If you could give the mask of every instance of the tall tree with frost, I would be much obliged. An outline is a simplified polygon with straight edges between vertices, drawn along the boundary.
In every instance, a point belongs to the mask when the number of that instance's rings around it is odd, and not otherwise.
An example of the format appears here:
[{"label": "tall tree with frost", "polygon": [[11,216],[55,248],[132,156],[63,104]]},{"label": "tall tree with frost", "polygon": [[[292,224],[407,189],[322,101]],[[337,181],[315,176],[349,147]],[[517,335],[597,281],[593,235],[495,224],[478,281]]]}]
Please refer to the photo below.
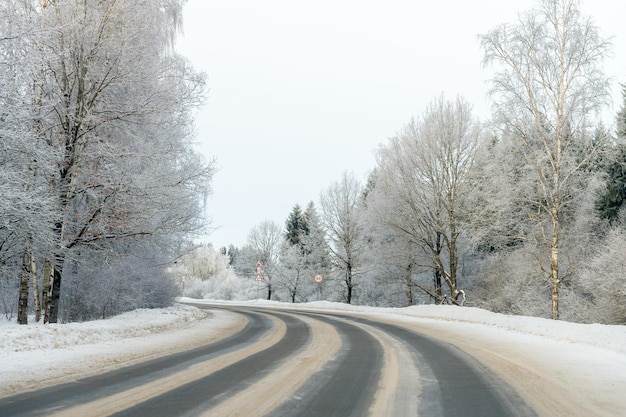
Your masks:
[{"label": "tall tree with frost", "polygon": [[330,245],[330,255],[332,267],[342,276],[341,281],[345,288],[344,299],[349,305],[352,301],[354,289],[356,285],[355,278],[358,273],[359,259],[363,235],[363,229],[359,222],[359,200],[361,193],[361,186],[354,175],[346,172],[339,181],[335,182],[322,193],[320,198],[322,213],[322,221],[325,228]]},{"label": "tall tree with frost", "polygon": [[610,151],[604,166],[603,167],[607,175],[606,190],[600,197],[596,204],[598,210],[601,217],[607,219],[612,224],[618,219],[626,198],[626,85],[622,85],[622,106],[616,117],[616,128],[617,140],[615,145]]},{"label": "tall tree with frost", "polygon": [[267,300],[271,300],[273,289],[273,280],[280,263],[280,258],[281,246],[284,241],[280,226],[270,220],[266,220],[253,227],[250,231],[247,238],[248,244],[252,249],[256,257],[256,261],[259,262],[257,272],[260,276],[260,280],[265,284],[267,291]]},{"label": "tall tree with frost", "polygon": [[[590,18],[581,17],[578,0],[541,0],[536,8],[521,16],[514,25],[503,24],[481,37],[485,64],[497,64],[497,70],[491,82],[491,94],[495,119],[505,131],[515,139],[515,145],[524,159],[532,186],[520,190],[519,197],[526,215],[535,226],[530,238],[543,248],[544,260],[541,265],[551,284],[552,319],[559,319],[559,290],[563,282],[572,272],[572,268],[562,272],[559,261],[564,211],[572,199],[572,185],[581,169],[595,153],[590,145],[579,143],[585,139],[591,118],[607,102],[609,82],[599,66],[609,50],[609,43],[602,38]],[[584,146],[589,146],[583,158],[574,158],[575,154]]]},{"label": "tall tree with frost", "polygon": [[459,97],[455,102],[449,102],[442,96],[433,102],[421,118],[408,124],[401,133],[391,139],[387,146],[381,148],[378,153],[376,185],[368,197],[368,206],[378,222],[395,230],[406,240],[406,246],[422,248],[423,256],[412,256],[412,262],[422,259],[423,265],[408,265],[429,267],[433,272],[434,292],[428,292],[440,302],[444,301],[443,285],[447,286],[452,303],[462,304],[466,295],[459,285],[458,260],[459,262],[458,241],[464,230],[463,225],[468,216],[471,193],[467,188],[467,177],[472,167],[481,134],[480,123],[471,116],[471,105]]},{"label": "tall tree with frost", "polygon": [[307,206],[304,212],[304,220],[307,226],[307,234],[302,238],[304,250],[307,256],[307,266],[317,274],[325,274],[329,268],[329,249],[325,237],[323,226],[315,204],[311,201]]},{"label": "tall tree with frost", "polygon": [[195,155],[191,145],[190,112],[201,103],[204,95],[204,79],[190,69],[188,63],[173,52],[174,37],[180,28],[183,0],[160,0],[158,7],[150,0],[70,0],[61,2],[52,0],[14,0],[11,18],[24,17],[36,30],[14,32],[29,49],[22,57],[22,78],[31,80],[29,107],[35,116],[30,124],[32,148],[45,150],[47,156],[37,160],[37,174],[48,188],[48,201],[53,213],[44,229],[51,230],[52,239],[45,255],[44,282],[52,274],[51,290],[44,289],[44,297],[49,293],[47,313],[50,322],[57,322],[62,278],[66,264],[88,253],[127,251],[132,239],[151,239],[165,244],[201,227],[201,197],[206,194],[214,166]]},{"label": "tall tree with frost", "polygon": [[[323,275],[327,272],[329,259],[327,245],[325,241],[322,227],[314,203],[310,202],[303,213],[298,204],[296,205],[286,221],[285,243],[281,251],[280,285],[288,291],[291,301],[295,302],[297,296],[303,300],[312,289],[314,275]],[[317,289],[321,291],[322,283],[317,283]]]},{"label": "tall tree with frost", "polygon": [[291,302],[295,303],[297,297],[302,295],[303,288],[305,287],[308,274],[307,256],[299,245],[293,245],[286,241],[282,246],[280,258],[280,267],[277,274],[278,281],[276,286],[280,286],[287,290]]},{"label": "tall tree with frost", "polygon": [[294,245],[302,246],[302,236],[307,235],[308,233],[308,226],[305,219],[300,206],[295,204],[285,223],[285,237],[289,244]]},{"label": "tall tree with frost", "polygon": [[[37,141],[42,135],[41,124],[37,121],[51,108],[40,105],[33,81],[33,74],[39,63],[31,57],[36,56],[30,37],[39,32],[39,28],[21,2],[1,2],[0,7],[0,95],[0,193],[3,197],[0,202],[0,292],[3,298],[10,295],[10,300],[3,299],[3,306],[11,306],[16,298],[18,302],[18,323],[27,324],[29,308],[29,284],[33,284],[33,297],[37,321],[40,313],[36,257],[49,243],[51,236],[49,225],[53,217],[48,198],[48,182],[40,180],[51,173],[55,155]],[[11,284],[17,276],[19,283],[19,294],[17,298]]]}]

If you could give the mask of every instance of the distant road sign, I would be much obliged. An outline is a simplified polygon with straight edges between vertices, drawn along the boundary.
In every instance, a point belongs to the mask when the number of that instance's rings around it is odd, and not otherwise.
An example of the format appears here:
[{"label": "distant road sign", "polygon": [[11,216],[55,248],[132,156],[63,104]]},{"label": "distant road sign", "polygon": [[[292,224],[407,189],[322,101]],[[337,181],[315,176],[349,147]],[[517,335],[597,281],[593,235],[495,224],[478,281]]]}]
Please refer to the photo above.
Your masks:
[{"label": "distant road sign", "polygon": [[261,281],[262,279],[260,274],[257,274],[255,278],[256,281]]},{"label": "distant road sign", "polygon": [[323,276],[320,274],[316,274],[314,277],[314,281],[317,283],[321,283],[323,280]]}]

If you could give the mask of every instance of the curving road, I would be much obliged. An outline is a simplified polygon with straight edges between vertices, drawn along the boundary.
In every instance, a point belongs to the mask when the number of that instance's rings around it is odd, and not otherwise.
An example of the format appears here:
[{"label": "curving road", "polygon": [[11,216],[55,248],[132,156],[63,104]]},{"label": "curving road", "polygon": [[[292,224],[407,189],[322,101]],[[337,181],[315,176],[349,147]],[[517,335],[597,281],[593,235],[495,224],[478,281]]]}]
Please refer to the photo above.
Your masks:
[{"label": "curving road", "polygon": [[167,416],[324,416],[395,416],[531,417],[536,415],[512,389],[476,361],[453,346],[439,342],[400,325],[345,315],[267,309],[198,306],[202,308],[220,308],[245,317],[246,325],[232,334],[206,346],[170,355],[89,378],[11,397],[0,399],[0,416]]}]

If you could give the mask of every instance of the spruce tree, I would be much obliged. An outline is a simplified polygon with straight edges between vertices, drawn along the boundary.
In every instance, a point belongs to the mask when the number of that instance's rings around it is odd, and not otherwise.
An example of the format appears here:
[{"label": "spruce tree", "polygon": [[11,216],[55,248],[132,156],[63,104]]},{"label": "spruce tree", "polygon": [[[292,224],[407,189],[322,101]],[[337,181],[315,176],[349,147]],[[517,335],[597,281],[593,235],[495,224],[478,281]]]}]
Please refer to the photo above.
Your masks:
[{"label": "spruce tree", "polygon": [[600,217],[605,218],[611,223],[617,219],[620,211],[626,199],[626,85],[622,85],[623,104],[616,117],[616,123],[617,145],[611,152],[610,158],[605,168],[607,177],[606,182],[606,191],[596,203],[596,208],[599,212]]},{"label": "spruce tree", "polygon": [[325,238],[325,235],[319,215],[312,200],[307,206],[304,213],[304,218],[307,225],[307,234],[303,239],[304,249],[308,257],[308,263],[310,267],[316,269],[316,273],[324,273],[330,268],[329,251]]},{"label": "spruce tree", "polygon": [[286,229],[285,234],[285,238],[289,243],[291,245],[297,245],[302,247],[302,236],[309,234],[309,229],[301,208],[297,203],[293,208],[286,221],[285,225]]}]

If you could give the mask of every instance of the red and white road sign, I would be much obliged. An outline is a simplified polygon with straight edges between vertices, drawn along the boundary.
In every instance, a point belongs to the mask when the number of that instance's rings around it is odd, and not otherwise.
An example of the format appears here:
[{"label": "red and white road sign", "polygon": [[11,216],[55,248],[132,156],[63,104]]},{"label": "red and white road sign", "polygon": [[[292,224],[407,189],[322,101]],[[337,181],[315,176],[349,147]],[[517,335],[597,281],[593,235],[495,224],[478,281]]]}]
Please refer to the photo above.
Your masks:
[{"label": "red and white road sign", "polygon": [[321,283],[323,280],[323,276],[320,274],[316,274],[314,277],[314,281],[317,283]]}]

